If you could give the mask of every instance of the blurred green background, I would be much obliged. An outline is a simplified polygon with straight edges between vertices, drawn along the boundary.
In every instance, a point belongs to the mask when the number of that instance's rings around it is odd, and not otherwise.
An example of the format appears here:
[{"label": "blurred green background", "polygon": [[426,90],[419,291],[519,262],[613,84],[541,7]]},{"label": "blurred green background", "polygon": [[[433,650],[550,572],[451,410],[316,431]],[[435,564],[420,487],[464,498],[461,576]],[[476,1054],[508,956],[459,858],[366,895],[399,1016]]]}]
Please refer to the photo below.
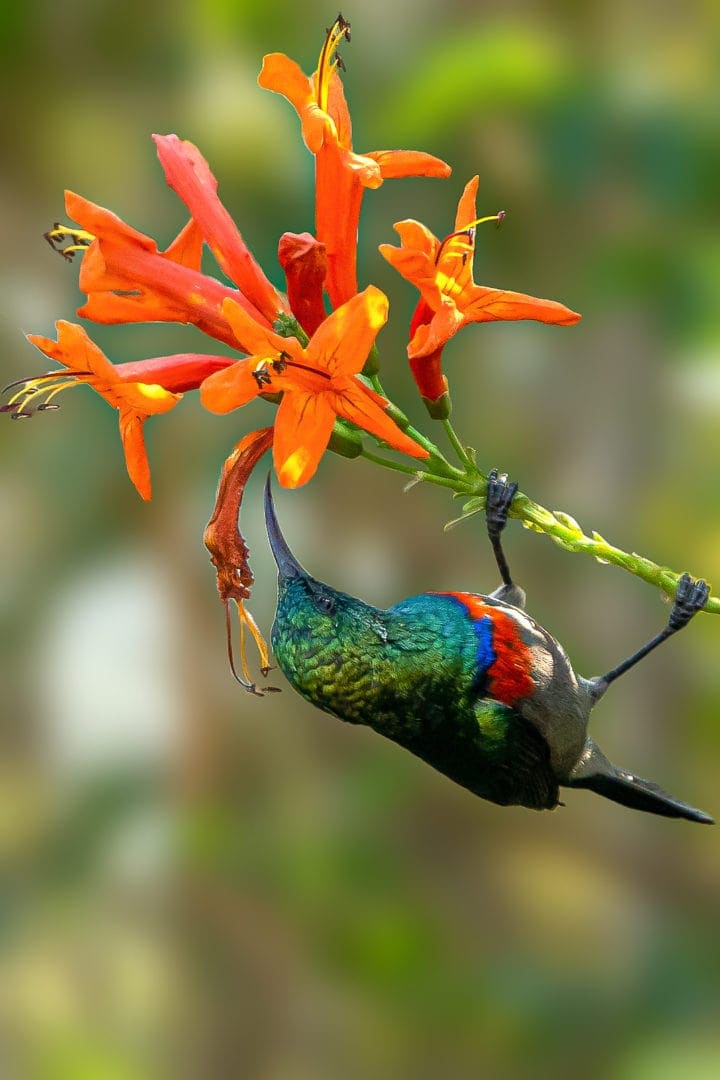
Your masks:
[{"label": "blurred green background", "polygon": [[[202,412],[195,397],[148,428],[155,498],[143,505],[125,477],[114,414],[91,393],[71,393],[58,413],[0,426],[2,674],[0,1070],[3,1076],[53,1080],[236,1076],[256,1080],[587,1076],[628,1080],[709,1080],[720,1075],[719,832],[633,813],[584,792],[567,792],[567,807],[545,815],[481,802],[371,732],[346,727],[285,692],[258,701],[232,683],[212,570],[201,542],[221,464],[237,438],[270,417],[264,402],[222,419]],[[343,11],[354,24],[346,81],[358,150],[416,146],[453,163],[452,180],[391,181],[365,198],[360,276],[391,295],[391,324],[380,338],[387,388],[424,425],[406,366],[403,348],[415,294],[375,253],[397,219],[416,216],[444,236],[466,179],[480,172],[479,213],[509,210],[504,228],[480,230],[476,280],[561,300],[585,315],[573,330],[526,324],[471,327],[446,352],[458,427],[486,464],[506,468],[542,504],[565,509],[615,543],[720,583],[720,101],[718,4],[625,1],[476,3],[397,0]],[[80,304],[76,271],[48,250],[41,233],[63,215],[62,188],[73,188],[166,243],[184,220],[184,209],[164,185],[149,133],[175,132],[199,144],[246,239],[279,286],[275,248],[282,231],[312,228],[312,163],[289,105],[254,85],[263,53],[282,49],[311,71],[334,8],[273,2],[31,2],[0,7],[0,81],[5,111],[1,178],[3,382],[45,369],[20,332],[48,332]],[[402,493],[401,477],[329,455],[309,488],[279,495],[280,518],[295,552],[315,574],[383,606],[423,589],[491,589],[497,576],[479,518],[443,534],[457,508],[440,489]],[[596,711],[593,730],[611,757],[720,816],[720,620],[706,616],[621,682]],[[652,588],[511,525],[506,548],[536,616],[563,640],[578,670],[590,675],[612,665],[661,627],[668,611]],[[91,329],[114,361],[208,347],[192,329],[157,325]],[[276,585],[260,516],[260,469],[243,512],[257,579],[253,609],[268,631]]]}]

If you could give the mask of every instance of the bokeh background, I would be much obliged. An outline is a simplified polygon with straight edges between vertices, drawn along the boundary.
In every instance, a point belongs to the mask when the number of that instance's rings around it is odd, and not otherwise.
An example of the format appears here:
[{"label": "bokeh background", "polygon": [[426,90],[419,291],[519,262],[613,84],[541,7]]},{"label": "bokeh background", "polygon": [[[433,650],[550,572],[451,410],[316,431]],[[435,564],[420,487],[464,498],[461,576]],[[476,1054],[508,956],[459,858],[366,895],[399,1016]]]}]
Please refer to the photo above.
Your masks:
[{"label": "bokeh background", "polygon": [[[343,726],[289,692],[258,701],[231,681],[213,573],[201,542],[222,461],[240,435],[266,421],[270,407],[260,402],[224,419],[203,413],[194,397],[148,429],[156,497],[143,505],[125,476],[114,414],[92,393],[69,393],[60,411],[20,424],[0,417],[0,599],[2,646],[0,1073],[51,1080],[237,1076],[253,1080],[587,1076],[628,1080],[709,1080],[720,1075],[720,867],[718,831],[632,813],[584,792],[567,792],[567,807],[542,815],[479,801],[371,732]],[[710,1],[484,2],[367,2],[343,13],[353,21],[353,44],[344,50],[357,149],[417,146],[452,162],[452,180],[391,181],[364,201],[360,275],[390,293],[392,323],[380,338],[387,386],[417,422],[426,423],[406,368],[403,345],[415,295],[375,253],[397,219],[416,216],[444,236],[465,180],[480,172],[480,212],[509,211],[504,228],[480,231],[476,280],[560,299],[585,315],[573,330],[526,324],[469,328],[446,352],[458,428],[486,465],[505,468],[542,504],[563,508],[619,545],[720,583],[720,76],[720,13]],[[41,233],[63,214],[62,188],[78,190],[164,242],[184,223],[184,209],[164,185],[149,133],[173,131],[199,144],[244,235],[279,286],[275,249],[280,233],[312,228],[312,163],[289,105],[254,85],[263,52],[285,50],[311,71],[333,10],[314,3],[32,1],[0,6],[0,85],[5,108],[0,186],[3,382],[46,369],[21,332],[47,332],[80,304],[76,270],[49,252]],[[402,477],[328,455],[309,488],[279,495],[280,519],[297,554],[315,574],[383,606],[423,589],[490,589],[497,577],[479,517],[444,534],[457,508],[440,489],[402,490]],[[619,684],[596,711],[593,730],[612,758],[720,815],[720,620],[705,616]],[[510,526],[506,547],[536,616],[563,640],[580,672],[604,671],[658,630],[668,613],[658,594],[635,579]],[[205,347],[198,332],[168,325],[93,329],[114,361]],[[243,511],[257,578],[253,610],[268,630],[276,586],[261,519],[259,474]]]}]

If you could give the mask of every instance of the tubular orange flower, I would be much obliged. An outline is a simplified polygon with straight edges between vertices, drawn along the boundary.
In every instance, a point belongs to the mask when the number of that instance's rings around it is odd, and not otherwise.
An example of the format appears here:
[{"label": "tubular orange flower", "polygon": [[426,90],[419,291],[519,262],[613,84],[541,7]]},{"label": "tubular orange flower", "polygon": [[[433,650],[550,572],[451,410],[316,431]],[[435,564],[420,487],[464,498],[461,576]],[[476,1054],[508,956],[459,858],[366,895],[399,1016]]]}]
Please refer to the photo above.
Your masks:
[{"label": "tubular orange flower", "polygon": [[[236,340],[222,314],[222,303],[228,296],[262,324],[269,326],[280,312],[288,312],[287,304],[264,275],[217,196],[217,182],[197,148],[173,135],[155,137],[158,153],[168,183],[186,204],[192,216],[187,226],[164,252],[160,252],[155,241],[126,224],[113,213],[71,192],[66,192],[66,213],[82,227],[78,230],[58,225],[46,235],[52,246],[70,259],[77,251],[82,253],[79,283],[89,300],[77,313],[96,322],[112,324],[151,321],[173,321],[189,323],[236,349],[244,344]],[[234,289],[201,272],[202,245],[206,242],[224,271],[240,288]]]},{"label": "tubular orange flower", "polygon": [[27,335],[29,341],[46,355],[67,368],[12,384],[16,391],[1,411],[10,412],[16,418],[32,416],[34,412],[57,407],[52,401],[58,393],[74,385],[89,385],[119,412],[120,431],[129,476],[141,496],[147,500],[151,497],[150,471],[144,441],[143,424],[149,416],[170,411],[181,399],[183,391],[197,387],[205,377],[233,363],[229,357],[180,354],[114,366],[79,325],[60,320],[56,323],[57,341],[38,335]]},{"label": "tubular orange flower", "polygon": [[151,321],[171,321],[196,325],[200,330],[234,348],[238,345],[222,313],[222,303],[228,296],[244,306],[249,304],[239,291],[224,285],[200,271],[202,240],[196,224],[191,221],[166,251],[160,252],[155,241],[127,225],[113,213],[68,190],[65,202],[68,215],[94,236],[83,256],[79,278],[80,289],[87,294],[87,302],[77,310],[79,316],[105,325]]},{"label": "tubular orange flower", "polygon": [[388,300],[382,292],[371,285],[325,319],[304,349],[295,338],[284,338],[257,325],[233,301],[226,301],[223,312],[239,336],[252,341],[252,355],[207,378],[201,386],[201,401],[211,412],[226,413],[247,403],[260,394],[284,392],[276,417],[273,447],[275,468],[282,486],[297,487],[307,482],[314,474],[329,441],[336,417],[343,417],[398,450],[421,459],[429,454],[398,428],[385,412],[387,401],[356,378],[378,333],[387,320]]},{"label": "tubular orange flower", "polygon": [[385,179],[417,176],[448,177],[452,169],[444,162],[429,154],[417,151],[373,151],[361,155],[353,152],[351,122],[341,81],[336,70],[339,65],[336,49],[343,39],[349,41],[350,25],[340,15],[328,32],[316,70],[311,77],[306,76],[297,63],[282,53],[266,54],[258,81],[259,85],[286,97],[300,116],[304,141],[316,160],[316,237],[326,247],[328,262],[327,292],[335,308],[357,294],[356,257],[358,224],[364,188],[378,188]]},{"label": "tubular orange flower", "polygon": [[245,244],[230,215],[217,196],[217,182],[202,154],[191,142],[180,140],[175,134],[153,136],[168,185],[172,188],[185,204],[204,239],[224,272],[238,287],[243,295],[271,325],[279,311],[287,311],[286,304],[267,278]]},{"label": "tubular orange flower", "polygon": [[411,322],[408,354],[415,381],[432,416],[447,415],[447,382],[441,370],[441,357],[444,346],[463,326],[476,322],[532,319],[545,323],[567,326],[577,323],[581,316],[560,303],[509,291],[474,284],[473,273],[476,227],[481,221],[502,220],[503,214],[477,220],[476,197],[479,181],[476,175],[466,186],[458,204],[454,232],[440,242],[423,224],[413,220],[401,221],[394,226],[401,239],[401,248],[386,244],[380,245],[379,251],[399,273],[419,289],[421,297]]}]

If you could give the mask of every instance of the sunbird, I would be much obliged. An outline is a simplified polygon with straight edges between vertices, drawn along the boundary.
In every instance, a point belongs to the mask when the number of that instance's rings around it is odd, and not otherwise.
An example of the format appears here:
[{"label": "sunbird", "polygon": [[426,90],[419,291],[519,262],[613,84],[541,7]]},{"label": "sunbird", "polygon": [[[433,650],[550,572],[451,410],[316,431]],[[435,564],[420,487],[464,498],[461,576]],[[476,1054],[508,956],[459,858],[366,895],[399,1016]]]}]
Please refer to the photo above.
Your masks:
[{"label": "sunbird", "polygon": [[710,595],[708,584],[685,573],[680,577],[667,625],[654,638],[603,676],[586,678],[576,674],[561,644],[525,612],[525,592],[512,580],[500,539],[517,486],[495,470],[489,474],[485,514],[488,534],[503,583],[489,595],[465,592],[427,592],[407,598],[387,609],[379,609],[313,578],[295,559],[280,530],[274,508],[269,477],[265,489],[265,515],[269,541],[278,570],[278,603],[270,638],[277,663],[292,687],[318,708],[346,722],[366,725],[403,747],[469,791],[496,804],[551,810],[559,805],[559,786],[585,788],[633,809],[712,825],[713,818],[668,794],[656,784],[612,764],[587,732],[590,712],[613,682],[688,623]]}]

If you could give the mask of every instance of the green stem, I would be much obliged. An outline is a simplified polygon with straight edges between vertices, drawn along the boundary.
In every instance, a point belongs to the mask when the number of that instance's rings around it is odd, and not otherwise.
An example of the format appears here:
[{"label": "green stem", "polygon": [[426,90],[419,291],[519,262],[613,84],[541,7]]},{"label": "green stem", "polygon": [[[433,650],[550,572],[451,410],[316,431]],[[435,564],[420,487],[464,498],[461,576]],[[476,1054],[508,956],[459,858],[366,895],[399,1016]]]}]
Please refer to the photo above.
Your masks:
[{"label": "green stem", "polygon": [[430,454],[431,461],[433,465],[439,465],[443,473],[449,477],[453,477],[460,483],[467,478],[465,471],[459,469],[451,464],[444,456],[436,445],[429,439],[420,432],[410,423],[405,430],[407,434]]},{"label": "green stem", "polygon": [[466,447],[462,443],[457,434],[449,418],[445,418],[442,422],[445,431],[449,441],[462,465],[466,471],[476,472],[476,466],[474,461],[469,454]]},{"label": "green stem", "polygon": [[[560,511],[551,512],[531,500],[522,493],[517,493],[510,514],[528,524],[530,528],[545,533],[567,550],[589,554],[599,561],[616,565],[658,588],[670,597],[674,596],[680,574],[667,567],[661,566],[636,553],[628,553],[612,545],[597,533],[587,536],[573,518]],[[702,610],[713,613],[720,613],[720,596],[711,596]]]},{"label": "green stem", "polygon": [[[521,492],[517,492],[509,515],[520,520],[533,530],[547,535],[560,546],[567,550],[587,554],[602,562],[618,566],[656,587],[673,598],[681,574],[634,553],[629,553],[612,545],[596,532],[588,536],[571,516],[561,511],[549,511]],[[464,515],[469,517],[483,509],[488,477],[473,465],[474,476],[471,480],[466,474],[447,477],[395,462],[363,449],[362,456],[374,463],[450,489],[457,495],[469,498],[472,503],[477,499],[481,505],[475,505]],[[710,596],[703,611],[720,614],[720,596]]]},{"label": "green stem", "polygon": [[[398,425],[415,441],[430,454],[432,466],[439,465],[441,474],[450,477],[456,477],[459,481],[466,478],[466,470],[455,467],[447,460],[435,443],[412,425],[401,411],[391,402],[382,385],[379,376],[377,372],[365,377],[365,381],[379,394],[387,399],[389,403],[389,414],[394,410],[402,416],[404,421]],[[436,474],[438,469],[434,467],[431,471]]]},{"label": "green stem", "polygon": [[[550,511],[533,501],[522,492],[517,492],[509,514],[520,520],[532,530],[546,534],[558,545],[569,551],[585,553],[604,563],[616,565],[658,588],[670,597],[674,596],[680,574],[635,553],[629,553],[612,545],[595,531],[589,537],[571,516],[561,511]],[[459,469],[447,462],[434,443],[408,423],[403,423],[403,429],[431,455],[427,463],[427,470],[397,463],[363,449],[361,456],[374,463],[450,489],[457,495],[467,498],[463,516],[470,517],[484,508],[487,486],[487,476],[477,466],[458,436],[449,419],[444,419],[443,426],[448,439],[464,468]],[[720,614],[720,596],[710,596],[703,611]],[[366,380],[380,395],[387,397],[376,372]]]},{"label": "green stem", "polygon": [[373,463],[392,470],[400,472],[413,477],[420,481],[428,482],[451,489],[455,492],[463,493],[457,478],[443,476],[436,473],[425,471],[419,466],[409,466],[380,456],[364,448],[359,456]]}]

